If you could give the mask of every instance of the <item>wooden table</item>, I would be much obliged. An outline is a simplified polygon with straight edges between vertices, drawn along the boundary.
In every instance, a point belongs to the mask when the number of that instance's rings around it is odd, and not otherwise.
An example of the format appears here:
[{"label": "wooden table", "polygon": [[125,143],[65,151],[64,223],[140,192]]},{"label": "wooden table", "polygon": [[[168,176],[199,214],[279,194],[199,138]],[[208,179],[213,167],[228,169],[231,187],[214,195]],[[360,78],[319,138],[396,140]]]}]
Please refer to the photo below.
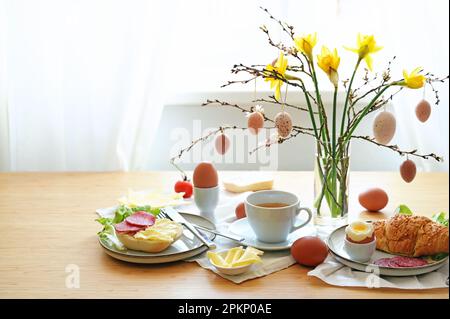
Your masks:
[{"label": "wooden table", "polygon": [[[136,189],[155,188],[170,189],[179,176],[175,172],[118,173],[0,173],[0,297],[5,298],[229,298],[449,298],[449,289],[440,289],[416,291],[403,291],[391,289],[346,288],[330,286],[315,277],[308,277],[307,273],[310,269],[297,265],[271,275],[236,285],[193,263],[180,262],[163,265],[136,265],[117,261],[106,255],[99,246],[96,235],[101,226],[96,223],[94,209],[111,205],[130,188]],[[408,184],[402,182],[397,173],[363,172],[352,172],[350,182],[351,219],[361,214],[361,208],[357,202],[356,194],[370,186],[380,186],[390,194],[390,204],[384,211],[390,213],[400,203],[408,204],[416,213],[427,215],[442,211],[448,212],[449,194],[447,173],[419,173],[415,182]],[[275,188],[297,192],[306,204],[311,204],[313,177],[311,172],[276,172]],[[80,288],[66,288],[67,265],[78,265],[80,273]],[[376,218],[383,214],[371,214]],[[362,217],[367,217],[368,213],[362,213]]]}]

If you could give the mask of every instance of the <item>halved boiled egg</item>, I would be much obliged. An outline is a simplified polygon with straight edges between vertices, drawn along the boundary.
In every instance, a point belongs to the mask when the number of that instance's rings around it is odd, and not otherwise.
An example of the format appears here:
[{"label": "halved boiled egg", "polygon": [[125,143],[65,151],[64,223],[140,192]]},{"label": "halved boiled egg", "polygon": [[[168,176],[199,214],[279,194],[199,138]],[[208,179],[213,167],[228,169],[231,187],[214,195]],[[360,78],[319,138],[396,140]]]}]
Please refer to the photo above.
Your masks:
[{"label": "halved boiled egg", "polygon": [[348,225],[345,230],[347,240],[354,243],[358,243],[362,244],[364,243],[368,243],[374,240],[374,228],[372,224],[367,222],[359,221],[355,221]]}]

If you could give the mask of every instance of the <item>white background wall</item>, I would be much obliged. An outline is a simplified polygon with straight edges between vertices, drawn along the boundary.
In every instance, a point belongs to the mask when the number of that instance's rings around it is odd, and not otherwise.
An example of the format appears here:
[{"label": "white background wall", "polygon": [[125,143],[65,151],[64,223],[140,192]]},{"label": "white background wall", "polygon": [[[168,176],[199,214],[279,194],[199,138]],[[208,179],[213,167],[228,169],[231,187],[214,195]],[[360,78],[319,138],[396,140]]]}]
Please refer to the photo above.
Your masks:
[{"label": "white background wall", "polygon": [[[393,55],[399,56],[392,73],[400,75],[403,68],[410,70],[418,66],[440,75],[449,74],[449,1],[445,0],[316,0],[194,0],[190,1],[172,0],[0,0],[0,171],[87,171],[167,169],[169,151],[175,142],[168,139],[172,128],[192,128],[192,119],[203,119],[203,127],[217,126],[225,121],[231,124],[244,122],[242,115],[232,110],[206,111],[198,106],[208,97],[219,97],[245,104],[252,100],[253,84],[219,90],[220,85],[232,78],[229,69],[234,63],[267,64],[279,54],[269,46],[259,26],[266,23],[276,40],[288,40],[258,7],[265,6],[276,16],[293,24],[298,34],[317,31],[319,38],[318,50],[322,44],[337,48],[342,57],[340,69],[342,79],[350,76],[356,56],[342,49],[343,45],[355,45],[357,32],[374,34],[384,49],[374,56],[375,69],[380,70]],[[390,109],[397,116],[398,128],[394,141],[405,149],[417,148],[424,153],[435,152],[447,159],[444,164],[420,160],[416,162],[420,170],[448,170],[449,148],[449,101],[448,84],[441,86],[441,106],[434,107],[430,120],[423,125],[415,119],[414,107],[423,94],[421,90],[402,93]],[[376,170],[395,170],[401,160],[397,155],[357,143],[352,149],[353,169]],[[312,141],[303,137],[279,147],[279,169],[310,169],[313,153]],[[260,95],[269,89],[268,84],[260,82],[256,88]],[[328,80],[323,76],[322,91],[329,91]],[[369,118],[362,130],[369,133],[371,124]],[[425,96],[432,101],[434,95],[428,90]],[[249,168],[241,164],[227,168]],[[289,101],[294,101],[296,96],[289,94]],[[246,97],[234,92],[248,92]]]}]

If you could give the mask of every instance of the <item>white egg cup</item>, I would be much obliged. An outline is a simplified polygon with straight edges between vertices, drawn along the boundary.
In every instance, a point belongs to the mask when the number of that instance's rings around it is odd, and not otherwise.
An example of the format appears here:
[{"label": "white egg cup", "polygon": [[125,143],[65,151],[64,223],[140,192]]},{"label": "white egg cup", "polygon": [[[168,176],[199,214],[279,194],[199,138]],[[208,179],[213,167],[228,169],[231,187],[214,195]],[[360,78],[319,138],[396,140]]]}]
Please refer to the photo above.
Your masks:
[{"label": "white egg cup", "polygon": [[219,186],[215,186],[217,187],[205,188],[194,187],[194,200],[196,205],[200,211],[200,212],[204,214],[208,214],[213,213],[218,204],[219,200]]},{"label": "white egg cup", "polygon": [[372,241],[368,243],[363,244],[350,242],[346,237],[344,245],[345,249],[348,254],[354,261],[361,262],[366,262],[370,260],[376,249],[376,238]]}]

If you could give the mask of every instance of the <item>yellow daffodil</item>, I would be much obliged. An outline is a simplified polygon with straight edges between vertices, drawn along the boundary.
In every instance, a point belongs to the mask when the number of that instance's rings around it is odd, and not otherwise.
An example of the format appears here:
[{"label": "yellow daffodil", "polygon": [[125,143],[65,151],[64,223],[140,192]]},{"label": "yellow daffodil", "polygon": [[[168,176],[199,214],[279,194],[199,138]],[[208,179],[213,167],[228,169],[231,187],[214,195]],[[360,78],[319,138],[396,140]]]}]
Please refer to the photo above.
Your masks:
[{"label": "yellow daffodil", "polygon": [[337,71],[340,63],[340,58],[336,49],[332,52],[325,46],[323,46],[321,52],[317,57],[318,61],[318,65],[328,76],[331,81],[337,88],[339,79]]},{"label": "yellow daffodil", "polygon": [[304,53],[311,61],[312,59],[312,55],[314,46],[317,44],[317,33],[313,33],[315,34],[309,34],[304,36],[296,37],[294,40],[295,46],[298,51]]},{"label": "yellow daffodil", "polygon": [[343,47],[348,50],[349,50],[358,54],[360,60],[364,59],[370,71],[372,71],[373,60],[372,59],[371,54],[375,53],[381,50],[383,47],[377,45],[376,41],[373,35],[363,35],[360,33],[358,33],[357,42],[357,48]]},{"label": "yellow daffodil", "polygon": [[418,67],[408,74],[407,70],[403,70],[404,82],[401,83],[411,89],[417,89],[421,88],[425,85],[426,79],[425,75],[420,74],[422,68]]},{"label": "yellow daffodil", "polygon": [[267,65],[264,72],[266,76],[265,81],[269,81],[271,89],[275,89],[275,98],[280,101],[281,93],[281,88],[284,83],[284,81],[280,79],[275,77],[271,77],[275,72],[279,78],[280,77],[284,78],[288,64],[288,60],[287,59],[281,51],[279,56],[274,65],[271,64]]}]

